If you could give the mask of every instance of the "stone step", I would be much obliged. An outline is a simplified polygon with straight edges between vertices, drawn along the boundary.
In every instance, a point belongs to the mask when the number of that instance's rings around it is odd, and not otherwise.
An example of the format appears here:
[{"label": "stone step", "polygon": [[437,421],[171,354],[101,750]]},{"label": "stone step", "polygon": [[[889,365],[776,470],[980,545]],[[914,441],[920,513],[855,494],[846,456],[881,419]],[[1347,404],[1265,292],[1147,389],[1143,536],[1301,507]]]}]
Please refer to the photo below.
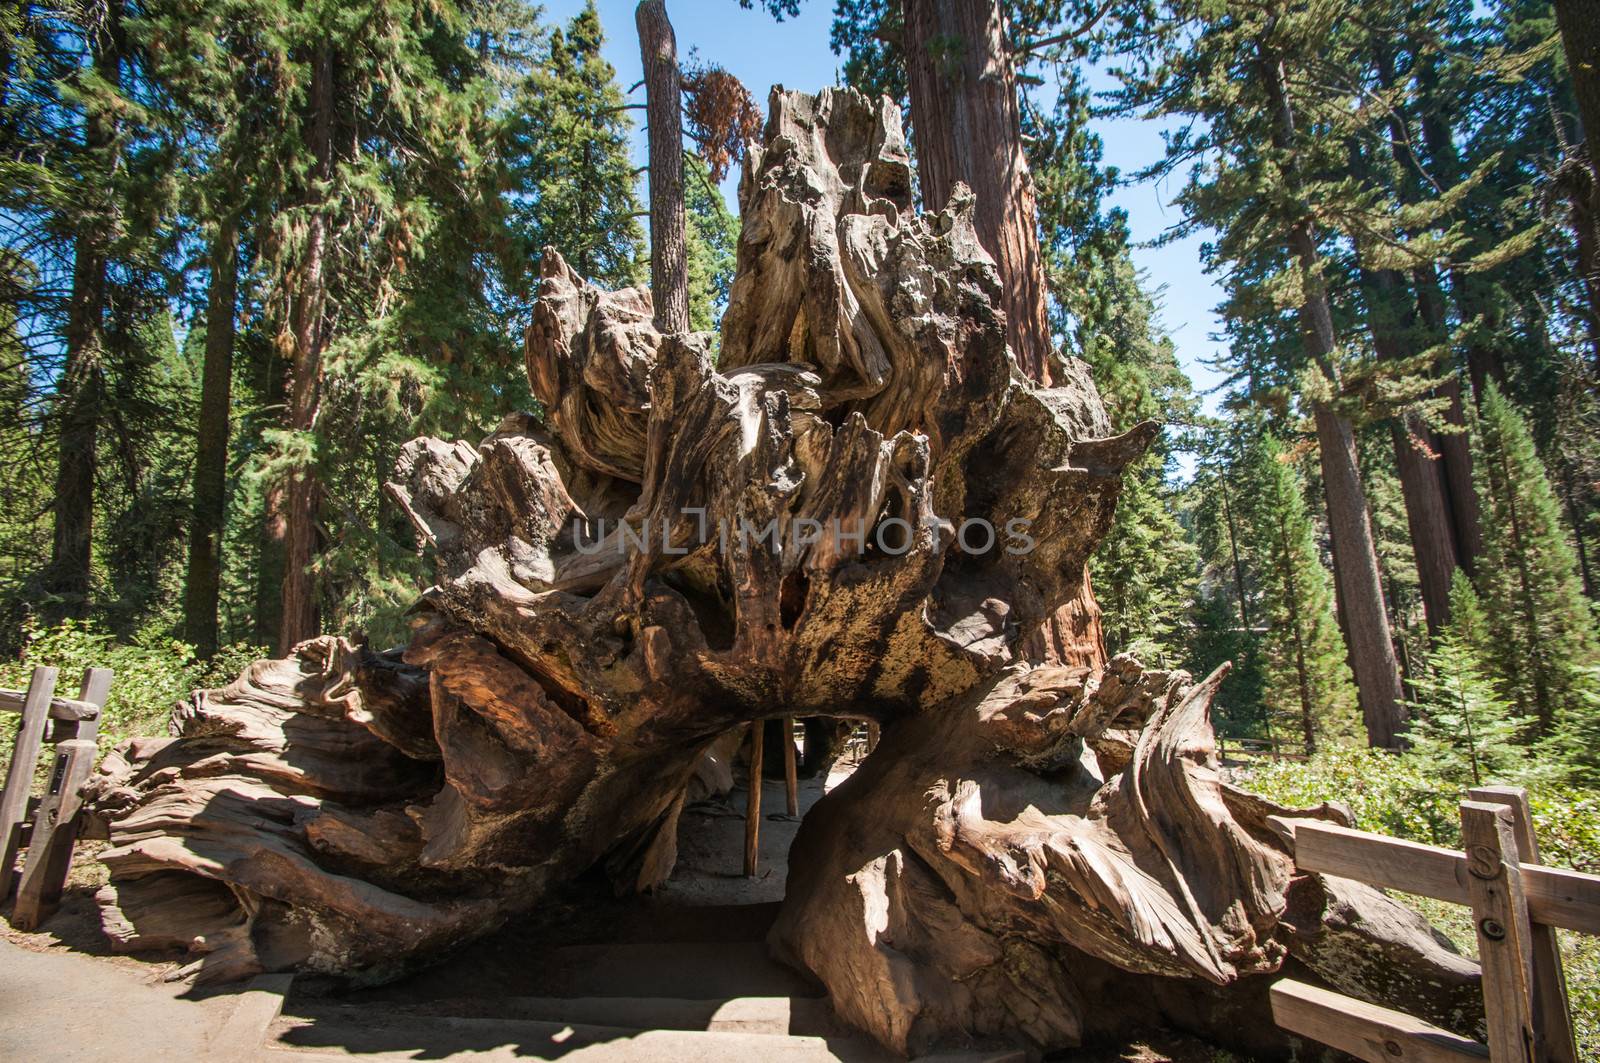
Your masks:
[{"label": "stone step", "polygon": [[[365,1063],[395,1063],[418,1058],[455,1063],[509,1063],[514,1060],[560,1060],[564,1063],[816,1063],[890,1063],[896,1058],[860,1038],[833,1038],[724,1031],[642,1030],[613,1026],[529,1020],[418,1015],[364,1007],[299,1008],[296,1015],[283,1015],[270,1029],[262,1056],[273,1063],[347,1063],[357,1057]],[[925,1063],[1023,1063],[1018,1052],[981,1052],[941,1053]]]}]

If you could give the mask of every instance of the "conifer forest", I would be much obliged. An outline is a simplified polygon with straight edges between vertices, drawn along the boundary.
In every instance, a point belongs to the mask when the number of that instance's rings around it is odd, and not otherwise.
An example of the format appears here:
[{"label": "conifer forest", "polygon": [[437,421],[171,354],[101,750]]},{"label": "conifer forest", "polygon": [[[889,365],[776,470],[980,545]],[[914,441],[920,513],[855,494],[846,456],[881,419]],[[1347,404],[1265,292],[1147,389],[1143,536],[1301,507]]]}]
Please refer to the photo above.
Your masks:
[{"label": "conifer forest", "polygon": [[[786,29],[831,0],[646,0],[614,26],[592,2],[555,16],[529,0],[45,0],[0,8],[0,686],[23,687],[34,663],[118,670],[100,748],[165,731],[171,706],[197,688],[271,700],[276,675],[245,664],[339,641],[358,689],[377,666],[431,672],[445,776],[473,809],[459,828],[422,814],[421,867],[524,891],[501,853],[536,836],[562,877],[602,862],[645,887],[684,798],[627,773],[647,734],[710,736],[748,720],[764,667],[798,676],[774,712],[851,715],[883,724],[885,748],[945,749],[905,720],[979,686],[1013,656],[1059,670],[1109,668],[1147,693],[1181,669],[1198,682],[1230,781],[1286,806],[1343,801],[1362,829],[1456,847],[1466,791],[1496,782],[1527,787],[1546,863],[1600,874],[1600,1],[1588,0],[833,0],[826,41]],[[1008,515],[1034,505],[1038,553],[986,567],[948,546],[867,590],[817,554],[771,575],[770,643],[745,633],[766,570],[693,556],[671,575],[645,546],[613,570],[559,552],[560,520],[541,530],[495,509],[523,496],[557,497],[587,516],[756,505],[732,483],[778,447],[770,485],[839,482],[839,511]],[[509,761],[598,810],[627,779],[637,802],[582,840],[521,828],[454,765],[440,703],[529,687],[556,718]],[[833,85],[757,85],[666,19],[715,4],[830,53]],[[837,912],[846,852],[815,845],[815,876],[772,931],[852,1017],[844,975],[804,944]],[[403,947],[375,930],[350,952],[386,963],[507,919],[509,908],[449,908],[390,857],[377,882],[433,906]],[[1218,332],[1196,351],[1169,332],[1169,288],[1139,254],[1188,240],[1215,288]],[[1600,1050],[1600,944],[1570,937],[1565,962],[1581,1054]],[[858,1025],[900,1052],[917,1051],[923,1031],[1001,1022],[926,989],[920,1027]],[[769,419],[740,458],[703,404],[738,392]],[[964,350],[942,391],[905,383],[930,342],[914,318]],[[1159,129],[1162,149],[1134,171],[1108,163],[1107,139],[1132,122]],[[643,45],[643,79],[628,85],[606,56],[623,31]],[[1169,205],[1159,223],[1130,217],[1117,190],[1151,185]],[[1199,926],[1192,951],[1230,956],[1214,982],[1248,974],[1217,927]],[[887,823],[902,810],[883,773],[861,783],[862,806]],[[1067,485],[1032,464],[1059,444],[1088,470]],[[320,912],[326,883],[309,873],[278,889]],[[260,947],[217,965],[222,977],[273,969]],[[1071,393],[1084,405],[1021,413],[1018,395]],[[588,594],[641,621],[587,627]],[[912,641],[895,617],[923,609],[939,639]],[[1026,1027],[1037,1045],[1072,1044],[1084,1027]],[[1421,910],[1459,942],[1473,929],[1442,906]],[[1055,754],[1017,738],[1006,754],[1031,769]],[[1096,697],[1052,670],[1053,698]],[[573,743],[557,770],[527,751]],[[944,664],[944,638],[981,663]],[[847,486],[884,482],[870,507]],[[128,913],[134,886],[109,862]],[[651,694],[666,668],[679,694]]]}]

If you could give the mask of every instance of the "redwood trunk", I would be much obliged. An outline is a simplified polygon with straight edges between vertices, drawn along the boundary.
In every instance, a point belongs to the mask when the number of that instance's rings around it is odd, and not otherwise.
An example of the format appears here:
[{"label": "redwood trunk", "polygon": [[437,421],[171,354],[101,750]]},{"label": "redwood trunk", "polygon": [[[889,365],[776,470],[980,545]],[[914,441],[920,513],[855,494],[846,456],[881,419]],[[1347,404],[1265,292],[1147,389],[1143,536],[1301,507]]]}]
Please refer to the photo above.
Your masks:
[{"label": "redwood trunk", "polygon": [[1564,48],[1570,77],[1591,160],[1596,158],[1596,145],[1600,138],[1600,0],[1554,0],[1554,9]]},{"label": "redwood trunk", "polygon": [[[1314,406],[1319,458],[1327,504],[1337,590],[1352,669],[1357,686],[1369,743],[1376,747],[1397,747],[1404,720],[1400,674],[1384,600],[1381,578],[1350,420],[1324,400]],[[1290,224],[1285,243],[1301,271],[1305,295],[1298,312],[1307,352],[1335,389],[1339,378],[1332,357],[1337,344],[1329,299],[1317,268],[1319,257],[1311,221],[1303,219]],[[1292,149],[1295,132],[1293,109],[1288,98],[1282,61],[1263,50],[1261,75],[1273,113],[1273,140],[1280,150]],[[1291,164],[1285,173],[1292,181],[1297,177]]]},{"label": "redwood trunk", "polygon": [[[328,221],[324,208],[311,211],[303,256],[296,269],[288,315],[290,356],[289,427],[294,433],[308,436],[315,432],[319,408],[326,307],[325,257]],[[312,567],[321,544],[317,520],[321,492],[313,464],[308,464],[291,472],[284,490],[284,572],[278,645],[281,653],[319,633],[318,589]],[[318,49],[313,73],[310,132],[317,187],[331,175],[333,123],[333,55],[326,44]]]},{"label": "redwood trunk", "polygon": [[221,545],[226,513],[226,469],[230,424],[230,397],[235,329],[238,252],[237,230],[231,220],[223,223],[211,248],[207,306],[205,347],[193,490],[193,503],[184,607],[185,636],[203,659],[214,655],[219,645],[218,608],[221,567]]},{"label": "redwood trunk", "polygon": [[1582,168],[1584,174],[1568,174],[1563,181],[1571,202],[1570,214],[1577,248],[1577,266],[1588,300],[1587,326],[1593,352],[1596,373],[1600,375],[1600,0],[1556,0],[1554,6],[1584,137],[1585,150],[1566,163],[1562,169]]},{"label": "redwood trunk", "polygon": [[1023,371],[1034,381],[1050,387],[1053,346],[1046,302],[1046,283],[1037,230],[1035,197],[1023,147],[1013,69],[1004,38],[1004,21],[998,0],[906,0],[904,15],[911,119],[916,142],[918,172],[924,204],[931,209],[942,209],[958,182],[965,182],[977,196],[976,215],[980,243],[993,256],[1004,285],[1002,304],[1007,314],[1007,339]]},{"label": "redwood trunk", "polygon": [[[58,386],[55,413],[59,424],[52,557],[45,588],[54,599],[47,608],[54,616],[82,616],[86,612],[91,583],[93,515],[97,472],[97,438],[101,415],[104,344],[103,317],[107,295],[107,243],[112,225],[110,189],[102,189],[105,198],[82,224],[74,247],[74,267],[65,328],[66,356]],[[109,182],[113,166],[110,159],[116,130],[115,117],[90,97],[85,124],[85,148],[91,167],[103,163],[102,178]],[[114,3],[107,8],[107,24],[93,35],[95,72],[110,86],[120,83],[119,8]]]},{"label": "redwood trunk", "polygon": [[[1449,620],[1450,588],[1459,560],[1454,515],[1438,436],[1418,415],[1408,414],[1394,419],[1391,426],[1396,468],[1401,486],[1418,579],[1429,630],[1436,633]],[[1381,359],[1401,362],[1414,352],[1403,336],[1407,323],[1392,319],[1398,305],[1410,299],[1403,280],[1396,270],[1381,270],[1364,274],[1373,344]]]},{"label": "redwood trunk", "polygon": [[[929,209],[941,209],[961,182],[976,195],[975,216],[979,242],[995,261],[1002,285],[1008,344],[1027,378],[1046,388],[1066,382],[1053,380],[1054,349],[1046,301],[1046,281],[1038,236],[1035,198],[1022,143],[1014,74],[1004,35],[1004,19],[997,0],[906,0],[904,14],[911,116],[922,200]],[[1106,662],[1101,613],[1086,569],[1077,592],[1027,642],[1029,657],[1043,663],[1096,667]]]},{"label": "redwood trunk", "polygon": [[687,266],[686,215],[684,192],[680,72],[677,59],[675,36],[663,0],[642,0],[636,10],[647,97],[651,258],[651,294],[656,328],[663,333],[687,332],[690,327]]}]

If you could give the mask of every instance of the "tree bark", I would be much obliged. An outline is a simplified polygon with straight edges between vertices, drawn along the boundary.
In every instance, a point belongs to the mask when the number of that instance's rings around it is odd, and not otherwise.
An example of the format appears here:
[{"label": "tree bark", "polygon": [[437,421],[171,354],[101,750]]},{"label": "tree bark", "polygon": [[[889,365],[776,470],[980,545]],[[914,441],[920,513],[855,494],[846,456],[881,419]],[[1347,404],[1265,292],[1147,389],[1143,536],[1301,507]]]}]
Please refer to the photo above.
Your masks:
[{"label": "tree bark", "polygon": [[[1350,420],[1325,399],[1314,404],[1314,417],[1335,565],[1336,585],[1350,657],[1369,742],[1374,747],[1396,748],[1404,721],[1400,673],[1383,596],[1382,584]],[[1290,257],[1299,267],[1304,295],[1298,313],[1307,353],[1335,390],[1339,379],[1332,357],[1337,345],[1331,308],[1319,267],[1319,256],[1311,220],[1303,218],[1289,222],[1285,241]],[[1296,126],[1281,59],[1262,48],[1261,76],[1270,108],[1274,143],[1281,151],[1292,152]],[[1299,180],[1292,163],[1284,171],[1291,181]]]},{"label": "tree bark", "polygon": [[1005,286],[1002,304],[1007,315],[1007,340],[1027,377],[1049,387],[1054,350],[1046,299],[1046,281],[1038,236],[1035,196],[1023,147],[1013,68],[1004,37],[1004,20],[998,0],[906,0],[904,14],[909,95],[922,197],[928,209],[939,209],[947,202],[957,182],[965,182],[977,198],[976,216],[980,244],[993,256]]},{"label": "tree bark", "polygon": [[1564,48],[1569,73],[1590,159],[1597,160],[1596,146],[1600,138],[1600,0],[1554,0],[1553,5]]},{"label": "tree bark", "polygon": [[203,659],[214,655],[219,645],[218,606],[222,559],[221,544],[226,519],[226,470],[230,432],[230,398],[235,336],[238,247],[237,224],[230,218],[222,221],[211,248],[202,385],[194,473],[193,502],[184,605],[184,635]]},{"label": "tree bark", "polygon": [[[315,54],[310,102],[309,143],[315,163],[313,175],[317,188],[309,215],[303,253],[293,272],[285,332],[279,340],[286,345],[290,376],[287,389],[289,430],[308,440],[314,437],[320,406],[323,350],[326,343],[326,245],[329,220],[326,206],[314,199],[322,184],[332,176],[333,153],[334,59],[330,45],[322,44]],[[312,567],[320,547],[318,516],[321,493],[313,463],[309,462],[291,472],[284,490],[284,567],[278,647],[281,653],[318,633],[320,627],[318,589]]]},{"label": "tree bark", "polygon": [[1584,148],[1564,161],[1558,172],[1559,181],[1569,198],[1571,223],[1574,228],[1578,270],[1588,300],[1587,323],[1596,376],[1600,376],[1600,0],[1555,0],[1554,7],[1582,129]]},{"label": "tree bark", "polygon": [[[1432,432],[1428,453],[1437,453],[1457,565],[1470,574],[1474,572],[1476,560],[1483,551],[1479,503],[1472,471],[1472,458],[1458,374],[1446,363],[1440,384],[1432,391],[1433,398],[1445,400],[1444,421],[1456,431]],[[1449,329],[1444,296],[1436,267],[1429,262],[1412,269],[1417,315],[1425,329],[1425,344],[1434,345],[1448,341]],[[1391,153],[1403,173],[1399,192],[1404,203],[1415,203],[1420,197],[1416,184],[1424,168],[1412,147],[1414,139],[1407,113],[1402,105],[1393,109],[1389,116]],[[1379,50],[1379,72],[1385,86],[1393,86],[1396,80],[1392,59],[1387,50]],[[1381,284],[1393,299],[1398,297],[1401,278],[1396,275],[1382,277]],[[1434,76],[1431,59],[1423,62],[1420,76],[1426,86]],[[1424,118],[1422,136],[1425,145],[1432,138],[1449,133],[1435,129],[1431,135]],[[1429,610],[1429,627],[1436,630],[1434,616],[1445,619],[1445,611]],[[1453,163],[1456,149],[1451,142],[1448,149]],[[1452,164],[1450,181],[1460,179]]]},{"label": "tree bark", "polygon": [[[1400,481],[1414,557],[1428,628],[1435,633],[1449,621],[1450,589],[1459,561],[1458,540],[1438,435],[1415,413],[1392,418],[1391,431],[1397,473]],[[1382,360],[1401,361],[1413,354],[1413,346],[1402,337],[1417,324],[1393,320],[1399,306],[1409,303],[1410,295],[1398,270],[1362,271],[1373,346]]]},{"label": "tree bark", "polygon": [[642,0],[636,11],[647,98],[651,264],[651,293],[656,329],[666,334],[690,331],[680,75],[674,34],[663,0]]},{"label": "tree bark", "polygon": [[[107,295],[107,246],[114,223],[115,206],[110,188],[104,185],[96,191],[102,197],[79,224],[65,330],[66,358],[58,381],[54,415],[59,425],[51,565],[46,573],[45,588],[51,599],[45,611],[51,617],[84,616],[87,610],[91,586],[94,509],[98,471],[97,447],[104,388],[104,317]],[[93,94],[85,107],[85,150],[91,166],[102,167],[98,179],[109,184],[114,167],[116,116]],[[99,77],[113,87],[120,85],[121,9],[118,3],[108,5],[105,25],[92,35],[93,64]]]},{"label": "tree bark", "polygon": [[[1046,302],[1047,285],[1039,242],[1034,191],[1022,143],[1014,74],[1004,35],[1004,19],[998,0],[906,0],[904,13],[909,94],[921,193],[925,206],[936,210],[948,202],[960,182],[976,196],[975,214],[979,242],[994,259],[1001,277],[1008,343],[1025,376],[1046,388],[1068,381],[1053,378],[1073,371],[1057,364]],[[1100,609],[1087,571],[1083,572],[1077,593],[1029,639],[1028,653],[1041,663],[1098,667],[1107,661]]]},{"label": "tree bark", "polygon": [[[1466,343],[1466,361],[1475,404],[1481,401],[1485,384],[1491,379],[1503,385],[1505,377],[1503,361],[1498,347],[1490,340],[1500,323],[1488,283],[1476,274],[1451,271],[1451,292],[1461,321],[1470,325],[1482,321],[1482,326],[1473,328]],[[1423,108],[1419,125],[1431,172],[1443,187],[1453,186],[1465,176],[1453,132],[1445,115],[1448,111],[1437,106]],[[1437,92],[1440,78],[1438,57],[1425,47],[1415,72],[1424,98],[1431,97]],[[1467,539],[1464,560],[1473,561],[1482,554],[1481,528],[1475,507],[1471,510],[1472,524],[1465,523],[1465,512],[1460,526]],[[1457,482],[1459,463],[1453,456],[1446,459],[1452,465],[1450,476],[1452,486]],[[1469,458],[1468,470],[1470,487],[1470,445],[1463,440]]]}]

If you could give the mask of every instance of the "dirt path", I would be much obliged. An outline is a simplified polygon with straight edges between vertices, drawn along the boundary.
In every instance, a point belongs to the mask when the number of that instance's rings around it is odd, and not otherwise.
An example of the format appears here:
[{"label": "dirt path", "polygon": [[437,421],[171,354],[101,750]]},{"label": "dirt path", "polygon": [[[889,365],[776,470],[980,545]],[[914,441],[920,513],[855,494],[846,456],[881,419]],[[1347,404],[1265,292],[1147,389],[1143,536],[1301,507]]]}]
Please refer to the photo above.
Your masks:
[{"label": "dirt path", "polygon": [[160,981],[160,968],[99,959],[60,947],[38,952],[0,938],[0,1059],[36,1063],[107,1063],[113,1061],[174,1063],[206,1059],[209,1039],[231,1012],[232,996],[215,995],[205,999],[181,999],[187,987]]}]

